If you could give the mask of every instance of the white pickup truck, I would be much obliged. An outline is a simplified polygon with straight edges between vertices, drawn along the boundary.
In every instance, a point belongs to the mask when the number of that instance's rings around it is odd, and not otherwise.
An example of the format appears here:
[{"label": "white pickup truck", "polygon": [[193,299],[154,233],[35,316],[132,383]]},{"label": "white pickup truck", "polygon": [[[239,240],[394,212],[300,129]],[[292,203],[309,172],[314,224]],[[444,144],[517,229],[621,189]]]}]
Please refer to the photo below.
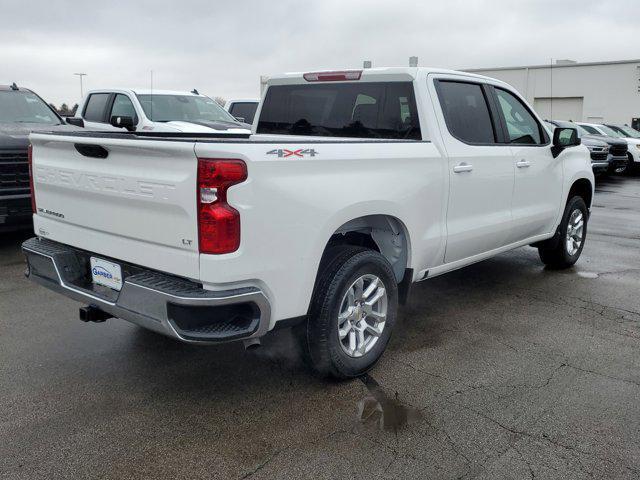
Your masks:
[{"label": "white pickup truck", "polygon": [[250,134],[250,125],[238,121],[214,100],[194,90],[190,92],[135,89],[102,89],[89,91],[79,107],[76,116],[65,119],[69,124],[95,131],[120,131],[187,132],[193,134],[207,133]]},{"label": "white pickup truck", "polygon": [[397,305],[406,299],[410,285],[528,244],[538,248],[542,262],[557,269],[574,265],[584,246],[594,184],[589,155],[573,128],[556,128],[552,140],[539,117],[511,87],[497,80],[461,72],[424,68],[380,68],[357,71],[294,73],[271,77],[250,136],[233,138],[211,135],[80,132],[37,133],[31,135],[36,237],[22,244],[28,261],[27,275],[33,280],[87,305],[80,310],[81,319],[95,321],[118,317],[186,342],[206,344],[240,339],[250,346],[276,327],[295,324],[312,365],[322,374],[343,378],[361,375],[379,359],[389,340],[396,318]]}]

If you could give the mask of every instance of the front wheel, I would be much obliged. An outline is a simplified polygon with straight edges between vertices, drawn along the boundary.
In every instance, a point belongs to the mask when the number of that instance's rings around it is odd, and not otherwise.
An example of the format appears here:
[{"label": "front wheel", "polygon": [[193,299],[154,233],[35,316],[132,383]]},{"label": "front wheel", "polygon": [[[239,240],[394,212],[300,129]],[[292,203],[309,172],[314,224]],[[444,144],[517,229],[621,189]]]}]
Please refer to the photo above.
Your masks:
[{"label": "front wheel", "polygon": [[387,346],[396,317],[398,298],[396,279],[389,263],[380,253],[365,248],[350,246],[333,247],[326,253],[316,285],[307,322],[301,326],[305,351],[312,366],[320,375],[342,379],[356,377],[366,373],[379,359]]},{"label": "front wheel", "polygon": [[588,214],[588,210],[583,198],[578,196],[574,196],[568,202],[560,225],[558,229],[558,235],[552,239],[545,242],[538,247],[541,260],[548,266],[552,268],[561,269],[567,268],[575,264],[579,258],[583,250],[587,232]]}]

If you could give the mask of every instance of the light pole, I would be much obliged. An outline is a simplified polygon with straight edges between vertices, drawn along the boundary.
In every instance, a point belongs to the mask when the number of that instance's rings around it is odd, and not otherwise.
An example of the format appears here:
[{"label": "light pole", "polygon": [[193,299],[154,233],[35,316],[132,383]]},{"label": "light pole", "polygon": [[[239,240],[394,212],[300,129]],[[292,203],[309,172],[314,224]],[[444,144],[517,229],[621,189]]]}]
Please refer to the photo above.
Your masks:
[{"label": "light pole", "polygon": [[83,96],[83,76],[85,76],[88,74],[84,73],[74,73],[74,75],[78,76],[80,81],[80,87],[81,95],[80,99],[82,102]]}]

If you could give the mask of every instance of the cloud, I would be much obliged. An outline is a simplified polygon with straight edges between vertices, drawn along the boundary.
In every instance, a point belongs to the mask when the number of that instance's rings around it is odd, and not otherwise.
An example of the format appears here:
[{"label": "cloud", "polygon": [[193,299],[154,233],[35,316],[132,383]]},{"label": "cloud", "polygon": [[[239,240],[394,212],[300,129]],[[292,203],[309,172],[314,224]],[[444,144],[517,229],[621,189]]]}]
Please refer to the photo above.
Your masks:
[{"label": "cloud", "polygon": [[365,59],[373,60],[374,66],[406,65],[410,55],[418,55],[421,65],[455,68],[465,68],[548,63],[551,58],[569,58],[581,61],[626,59],[637,57],[637,19],[640,9],[638,0],[564,0],[450,0],[446,2],[425,1],[299,0],[223,2],[219,1],[125,1],[93,2],[28,0],[4,5],[0,22],[0,83],[14,82],[34,89],[49,101],[73,103],[79,100],[79,84],[74,72],[85,72],[85,88],[148,86],[152,69],[156,88],[187,90],[194,88],[211,96],[236,97],[258,96],[260,75],[281,72],[360,66]]}]

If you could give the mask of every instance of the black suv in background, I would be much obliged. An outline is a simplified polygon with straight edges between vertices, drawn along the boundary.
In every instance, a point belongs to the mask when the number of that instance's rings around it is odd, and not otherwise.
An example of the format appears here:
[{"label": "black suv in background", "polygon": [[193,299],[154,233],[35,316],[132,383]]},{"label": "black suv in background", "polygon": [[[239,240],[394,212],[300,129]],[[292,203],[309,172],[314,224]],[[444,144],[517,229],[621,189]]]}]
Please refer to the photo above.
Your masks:
[{"label": "black suv in background", "polygon": [[30,185],[27,153],[29,142],[28,135],[35,130],[41,130],[78,129],[64,123],[62,119],[49,105],[31,90],[17,87],[15,83],[10,86],[0,85],[0,231],[4,231],[29,227],[32,220],[32,211],[30,197]]}]

